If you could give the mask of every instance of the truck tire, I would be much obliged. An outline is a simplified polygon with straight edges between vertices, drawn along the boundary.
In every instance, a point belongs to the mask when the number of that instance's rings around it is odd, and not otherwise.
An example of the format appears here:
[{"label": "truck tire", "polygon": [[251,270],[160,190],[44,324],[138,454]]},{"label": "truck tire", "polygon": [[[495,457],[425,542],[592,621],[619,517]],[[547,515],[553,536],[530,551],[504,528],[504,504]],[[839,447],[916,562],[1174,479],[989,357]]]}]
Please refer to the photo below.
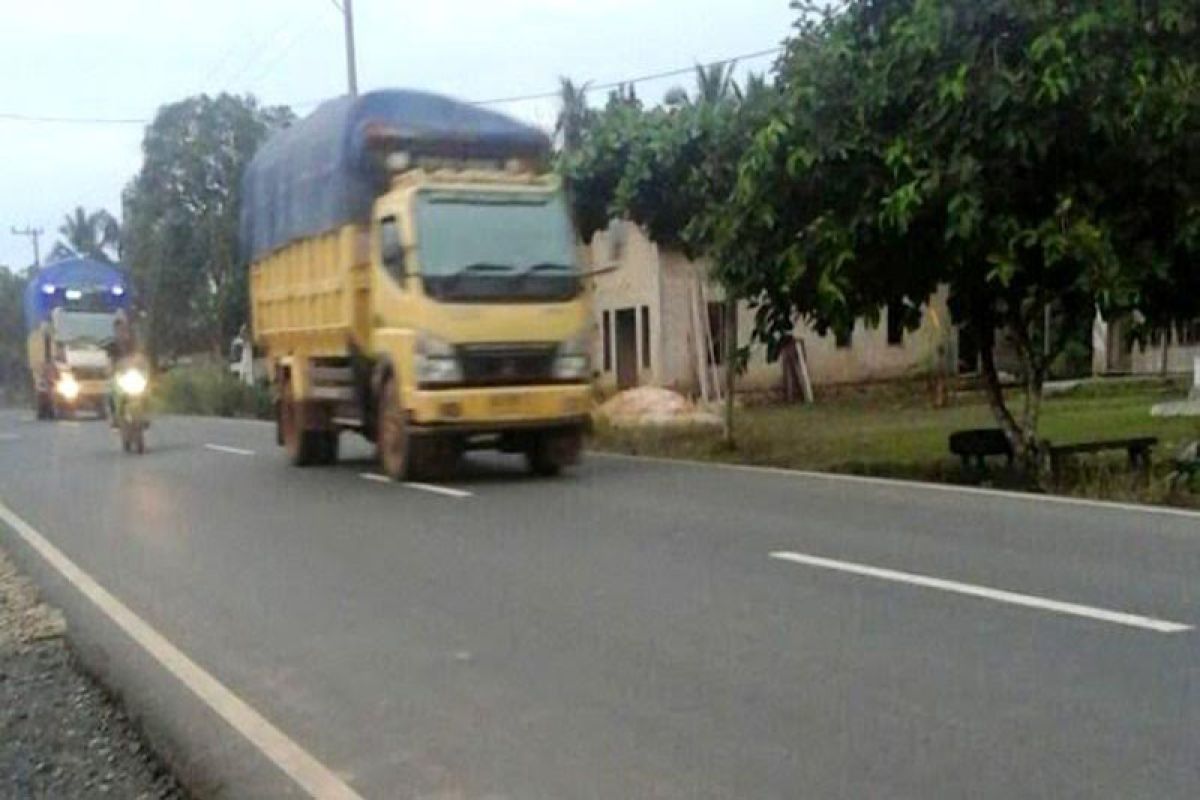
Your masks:
[{"label": "truck tire", "polygon": [[279,407],[279,428],[285,451],[293,465],[302,467],[326,463],[321,456],[327,456],[329,447],[325,439],[328,432],[305,430],[303,426],[303,415],[301,407],[294,397],[290,380],[284,380]]},{"label": "truck tire", "polygon": [[376,416],[377,424],[377,449],[379,464],[385,475],[396,481],[404,481],[413,478],[411,437],[409,436],[407,414],[400,404],[398,384],[394,375],[389,375],[384,381],[379,397]]},{"label": "truck tire", "polygon": [[41,421],[45,421],[53,419],[53,405],[51,400],[45,393],[37,393],[35,401],[36,418]]},{"label": "truck tire", "polygon": [[560,431],[541,434],[534,436],[525,453],[527,465],[532,474],[543,477],[553,477],[559,475],[564,468],[578,463],[582,445],[582,434],[578,431]]},{"label": "truck tire", "polygon": [[338,431],[316,431],[311,433],[316,439],[316,460],[312,463],[324,465],[336,464],[339,457],[339,449],[340,437]]}]

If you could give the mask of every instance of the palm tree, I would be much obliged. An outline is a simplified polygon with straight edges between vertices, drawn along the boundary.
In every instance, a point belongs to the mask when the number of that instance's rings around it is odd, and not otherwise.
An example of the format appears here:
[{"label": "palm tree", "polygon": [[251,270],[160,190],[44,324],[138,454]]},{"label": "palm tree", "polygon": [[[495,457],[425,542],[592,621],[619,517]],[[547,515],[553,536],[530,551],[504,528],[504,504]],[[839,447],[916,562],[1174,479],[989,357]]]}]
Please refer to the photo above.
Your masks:
[{"label": "palm tree", "polygon": [[588,107],[586,96],[589,84],[576,85],[570,78],[560,77],[560,108],[555,127],[555,136],[559,140],[564,151],[576,150],[582,142],[586,131],[594,119],[595,112]]},{"label": "palm tree", "polygon": [[698,105],[715,105],[731,99],[740,100],[742,96],[741,91],[734,80],[735,61],[726,61],[707,65],[697,64],[695,68],[695,97],[690,96],[684,88],[677,86],[670,89],[664,97],[664,105],[673,110]]},{"label": "palm tree", "polygon": [[732,61],[714,63],[709,65],[696,65],[696,79],[697,99],[699,103],[715,105],[737,95],[738,91],[733,79],[736,62]]},{"label": "palm tree", "polygon": [[119,255],[121,235],[119,223],[110,213],[103,209],[88,213],[82,206],[77,206],[73,213],[66,215],[58,231],[69,248],[79,255],[111,263],[113,254]]}]

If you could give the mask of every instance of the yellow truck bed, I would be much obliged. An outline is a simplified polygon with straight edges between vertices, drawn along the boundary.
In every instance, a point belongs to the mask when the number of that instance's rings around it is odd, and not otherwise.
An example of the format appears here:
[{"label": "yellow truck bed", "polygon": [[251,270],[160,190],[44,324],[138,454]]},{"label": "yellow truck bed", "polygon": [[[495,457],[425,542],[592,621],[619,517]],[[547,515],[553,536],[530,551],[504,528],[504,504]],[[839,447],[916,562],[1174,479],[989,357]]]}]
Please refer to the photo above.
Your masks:
[{"label": "yellow truck bed", "polygon": [[369,346],[370,330],[369,240],[366,227],[348,225],[325,234],[298,241],[275,251],[251,266],[251,318],[256,340],[276,354],[301,352],[309,356],[344,355],[349,341],[365,349]]}]

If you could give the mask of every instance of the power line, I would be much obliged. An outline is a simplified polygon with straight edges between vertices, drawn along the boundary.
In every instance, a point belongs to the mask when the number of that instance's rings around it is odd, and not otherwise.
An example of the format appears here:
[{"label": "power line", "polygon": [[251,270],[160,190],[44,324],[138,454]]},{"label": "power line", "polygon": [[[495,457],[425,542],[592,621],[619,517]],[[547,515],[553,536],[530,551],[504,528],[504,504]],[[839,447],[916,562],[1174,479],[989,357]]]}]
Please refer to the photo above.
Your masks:
[{"label": "power line", "polygon": [[[47,116],[5,112],[0,112],[0,121],[54,124],[141,125],[149,124],[152,120],[145,118],[118,118]],[[689,74],[699,65],[683,67],[600,84],[585,85],[581,91],[588,92],[603,91],[673,77]],[[541,92],[474,101],[470,104],[482,106],[498,105],[537,100],[553,99],[561,96],[558,91]],[[782,52],[783,47],[775,47],[708,62],[699,66],[709,67],[757,59]],[[298,34],[276,57],[268,67],[280,59],[306,34],[307,30]],[[303,108],[318,104],[324,100],[307,100],[289,105],[295,108]],[[276,33],[282,32],[282,27]]]},{"label": "power line", "polygon": [[293,36],[285,42],[282,48],[275,53],[274,57],[268,60],[249,83],[257,83],[270,74],[274,67],[288,55],[294,48],[298,44],[310,34],[324,20],[319,16],[311,19],[310,24],[293,34]]},{"label": "power line", "polygon": [[[255,64],[260,62],[270,51],[270,44],[280,40],[281,35],[293,28],[296,23],[295,18],[286,21],[275,29],[263,42],[260,46],[255,48],[251,53],[249,58],[245,59],[239,68],[238,68],[222,82],[227,85],[232,85],[249,71]],[[295,36],[285,42],[283,53],[289,51],[295,42]],[[279,60],[279,56],[269,63],[267,71]]]},{"label": "power line", "polygon": [[138,118],[106,118],[84,117],[41,116],[16,113],[0,112],[0,120],[21,122],[63,124],[108,124],[117,125],[146,124],[149,120]]},{"label": "power line", "polygon": [[[784,47],[776,47],[709,62],[702,65],[694,65],[601,84],[590,85],[585,83],[580,91],[584,93],[608,90],[671,77],[676,77],[692,73],[697,66],[712,67],[742,61],[748,61],[782,52]],[[527,101],[558,98],[561,92],[553,91],[476,101],[472,101],[472,105],[499,105]]]}]

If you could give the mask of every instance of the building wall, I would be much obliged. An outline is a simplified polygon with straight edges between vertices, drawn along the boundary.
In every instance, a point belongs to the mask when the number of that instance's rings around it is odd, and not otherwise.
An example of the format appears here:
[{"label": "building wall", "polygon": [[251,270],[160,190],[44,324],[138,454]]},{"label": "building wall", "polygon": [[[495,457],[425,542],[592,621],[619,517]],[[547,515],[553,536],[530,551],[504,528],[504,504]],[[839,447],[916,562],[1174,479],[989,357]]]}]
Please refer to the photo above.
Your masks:
[{"label": "building wall", "polygon": [[[1162,370],[1162,345],[1141,347],[1134,346],[1130,355],[1133,374],[1156,374]],[[1200,344],[1184,345],[1172,344],[1168,350],[1167,357],[1167,372],[1172,373],[1189,373],[1193,371],[1195,359],[1200,357]]]},{"label": "building wall", "polygon": [[[638,308],[639,385],[658,385],[695,396],[699,390],[693,299],[697,278],[708,273],[706,262],[689,260],[678,250],[657,247],[636,225],[617,222],[607,231],[601,231],[583,248],[581,258],[589,272],[615,266],[591,279],[596,334],[594,356],[600,388],[609,391],[616,389],[616,310],[623,308]],[[881,380],[918,374],[930,370],[941,347],[943,357],[953,364],[954,338],[944,291],[933,296],[920,329],[905,333],[900,345],[887,344],[886,313],[876,329],[857,323],[848,348],[839,348],[833,335],[820,336],[807,324],[799,323],[795,334],[804,340],[810,375],[815,384]],[[781,365],[767,362],[765,345],[753,345],[746,371],[739,379],[740,389],[768,390],[781,384]],[[750,343],[755,317],[748,303],[741,303],[738,310],[738,345]],[[649,307],[651,353],[650,368],[642,367],[641,306]],[[603,370],[603,312],[609,312],[612,370]],[[724,296],[720,288],[710,281],[705,288],[707,302],[720,302]],[[707,309],[700,307],[701,324],[707,324]]]},{"label": "building wall", "polygon": [[694,320],[695,309],[693,302],[699,303],[699,298],[695,299],[697,280],[703,273],[704,266],[687,259],[679,252],[665,251],[662,255],[662,287],[661,318],[664,341],[662,364],[662,386],[688,394],[699,394],[699,363]]},{"label": "building wall", "polygon": [[[596,272],[587,282],[592,298],[594,329],[593,365],[598,374],[597,381],[601,388],[610,391],[616,388],[617,374],[616,311],[634,307],[637,330],[637,368],[639,385],[662,385],[663,378],[660,368],[664,351],[659,309],[661,301],[659,248],[631,224],[615,220],[608,230],[597,232],[590,244],[583,247],[581,260],[585,271]],[[603,319],[605,311],[610,316],[609,341],[611,370],[604,371]],[[643,343],[648,339],[643,334],[643,306],[648,308],[650,354],[649,367],[644,366]]]},{"label": "building wall", "polygon": [[[877,327],[870,327],[861,319],[855,324],[848,347],[839,347],[832,332],[822,336],[808,323],[801,321],[795,327],[795,337],[804,342],[810,376],[814,384],[836,384],[893,379],[924,374],[933,369],[939,357],[949,364],[954,364],[954,328],[949,323],[949,313],[946,303],[946,292],[942,290],[932,297],[924,312],[921,326],[913,331],[905,331],[899,344],[888,344],[887,313],[885,309]],[[746,389],[770,389],[781,384],[782,375],[780,364],[767,362],[765,345],[755,344],[741,382]],[[739,309],[739,342],[744,344],[751,340],[754,322],[753,311],[744,304]]]},{"label": "building wall", "polygon": [[[1127,320],[1119,319],[1109,322],[1097,317],[1093,327],[1093,372],[1098,375],[1115,374],[1153,375],[1162,372],[1163,344],[1144,345],[1129,342],[1127,338]],[[1176,374],[1191,373],[1195,367],[1196,359],[1200,357],[1200,323],[1193,323],[1183,335],[1173,334],[1167,354],[1167,372]]]}]

